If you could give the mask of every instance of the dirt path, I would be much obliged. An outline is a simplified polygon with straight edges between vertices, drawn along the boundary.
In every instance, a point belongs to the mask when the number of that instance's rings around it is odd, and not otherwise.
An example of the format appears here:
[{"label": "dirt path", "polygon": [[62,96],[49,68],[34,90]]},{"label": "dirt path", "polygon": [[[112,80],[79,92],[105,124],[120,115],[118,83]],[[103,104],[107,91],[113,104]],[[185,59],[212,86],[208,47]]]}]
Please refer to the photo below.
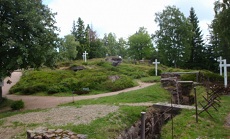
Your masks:
[{"label": "dirt path", "polygon": [[[8,93],[10,88],[17,83],[20,79],[22,75],[23,74],[19,71],[16,71],[12,73],[11,76],[12,77],[6,77],[4,80],[4,86],[2,88],[3,97],[5,97]],[[7,84],[8,79],[9,80],[11,81],[11,84]]]},{"label": "dirt path", "polygon": [[[64,103],[73,102],[73,97],[63,97],[45,96],[30,96],[12,95],[7,95],[10,87],[14,85],[20,78],[22,74],[20,73],[22,72],[13,72],[11,78],[9,79],[13,82],[10,85],[5,83],[8,79],[5,79],[3,89],[3,96],[5,96],[9,99],[16,100],[23,100],[25,104],[25,108],[26,110],[31,109],[37,109],[52,108]],[[123,92],[127,92],[129,91],[141,89],[152,85],[155,83],[144,83],[142,82],[138,84],[140,85],[138,86],[114,92],[107,93],[94,95],[86,96],[76,96],[74,97],[74,101],[89,99],[97,98],[115,95],[119,94]]]}]

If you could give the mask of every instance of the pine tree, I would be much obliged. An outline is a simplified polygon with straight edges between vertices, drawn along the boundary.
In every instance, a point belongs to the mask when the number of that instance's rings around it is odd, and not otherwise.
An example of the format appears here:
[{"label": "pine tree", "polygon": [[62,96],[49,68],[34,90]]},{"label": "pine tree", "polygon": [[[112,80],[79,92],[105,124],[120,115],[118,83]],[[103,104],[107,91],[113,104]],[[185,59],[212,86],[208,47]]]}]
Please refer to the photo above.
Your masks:
[{"label": "pine tree", "polygon": [[82,57],[83,52],[86,51],[85,48],[86,45],[87,47],[87,42],[85,41],[87,41],[85,37],[85,30],[84,21],[79,17],[76,23],[74,20],[72,29],[72,34],[74,35],[76,42],[77,40],[80,44],[78,48],[77,46],[78,55],[77,53],[77,59],[81,59]]},{"label": "pine tree", "polygon": [[191,41],[191,51],[190,58],[187,64],[188,64],[187,67],[192,68],[204,69],[205,67],[205,59],[204,55],[205,49],[204,45],[200,28],[198,25],[199,22],[197,16],[196,16],[194,8],[192,7],[190,11],[190,13],[189,20],[192,26],[192,31],[193,33]]}]

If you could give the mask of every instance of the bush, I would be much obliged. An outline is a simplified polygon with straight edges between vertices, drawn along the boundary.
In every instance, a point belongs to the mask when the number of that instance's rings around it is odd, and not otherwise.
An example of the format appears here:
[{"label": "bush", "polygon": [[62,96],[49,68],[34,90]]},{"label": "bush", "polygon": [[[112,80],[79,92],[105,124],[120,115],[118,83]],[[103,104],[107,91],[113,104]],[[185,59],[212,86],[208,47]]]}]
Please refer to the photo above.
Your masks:
[{"label": "bush", "polygon": [[49,87],[47,91],[48,94],[53,94],[67,91],[71,91],[66,88],[62,86],[58,85],[53,85]]},{"label": "bush", "polygon": [[117,79],[117,80],[113,82],[110,80],[106,81],[103,85],[107,90],[112,91],[116,91],[131,87],[135,86],[134,85],[134,83],[131,78],[130,78],[126,76],[120,76],[120,79]]},{"label": "bush", "polygon": [[50,90],[50,94],[52,92],[55,92],[55,90],[59,90],[55,87],[53,86],[58,85],[61,90],[66,89],[62,86],[60,87],[59,85],[62,80],[68,78],[74,77],[74,72],[70,71],[58,70],[53,70],[51,71],[28,71],[25,73],[17,84],[11,88],[9,92],[12,94],[13,93],[17,93],[19,92],[27,95],[34,94],[38,92],[47,92],[47,90]]},{"label": "bush", "polygon": [[219,75],[219,74],[208,71],[202,71],[201,74],[203,77],[204,78],[206,78],[202,80],[207,80],[209,77],[209,81],[212,82],[223,82],[224,81],[224,77]]},{"label": "bush", "polygon": [[196,74],[182,74],[181,76],[181,80],[184,81],[196,81],[196,77],[197,79]]},{"label": "bush", "polygon": [[[148,71],[148,73],[150,76],[155,76],[155,68],[151,69]],[[157,72],[158,76],[161,75],[162,71],[159,69],[157,69]]]},{"label": "bush", "polygon": [[12,110],[19,110],[23,108],[24,108],[24,102],[22,100],[18,100],[18,101],[13,102],[11,105]]},{"label": "bush", "polygon": [[29,94],[27,95],[33,94],[38,92],[42,92],[47,90],[47,85],[46,85],[42,83],[37,83],[39,84],[36,84],[26,87],[22,90],[20,91],[24,93],[25,94]]}]

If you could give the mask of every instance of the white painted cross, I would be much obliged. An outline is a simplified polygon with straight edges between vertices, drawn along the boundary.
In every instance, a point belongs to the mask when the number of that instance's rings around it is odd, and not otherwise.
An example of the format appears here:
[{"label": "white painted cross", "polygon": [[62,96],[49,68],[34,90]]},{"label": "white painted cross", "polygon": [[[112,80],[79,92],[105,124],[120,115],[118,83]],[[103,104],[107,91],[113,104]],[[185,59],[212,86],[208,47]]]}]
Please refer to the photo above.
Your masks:
[{"label": "white painted cross", "polygon": [[227,67],[230,67],[230,64],[227,64],[226,59],[222,59],[222,57],[220,57],[220,60],[216,60],[221,63],[219,64],[220,70],[220,75],[222,75],[222,67],[224,67],[224,85],[226,89],[228,83],[227,82]]},{"label": "white painted cross", "polygon": [[155,76],[157,76],[157,65],[161,63],[159,61],[158,63],[156,58],[154,63],[153,61],[153,64],[155,64]]},{"label": "white painted cross", "polygon": [[83,56],[83,61],[87,62],[85,61],[87,61],[87,56],[85,55],[89,54],[85,51],[82,56]]},{"label": "white painted cross", "polygon": [[221,55],[220,57],[217,61],[219,62],[220,74],[222,77],[222,63],[223,61]]}]

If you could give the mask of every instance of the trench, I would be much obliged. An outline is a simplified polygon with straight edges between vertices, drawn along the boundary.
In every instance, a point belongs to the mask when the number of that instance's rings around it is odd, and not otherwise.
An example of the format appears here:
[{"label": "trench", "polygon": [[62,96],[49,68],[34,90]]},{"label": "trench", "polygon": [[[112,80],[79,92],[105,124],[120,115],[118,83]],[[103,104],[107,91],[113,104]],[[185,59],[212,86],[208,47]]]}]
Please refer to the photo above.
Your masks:
[{"label": "trench", "polygon": [[[180,114],[180,109],[178,108],[171,107],[158,105],[154,105],[150,107],[149,107],[145,115],[145,139],[160,139],[161,137],[161,129],[164,124],[165,124],[174,117],[179,114]],[[141,137],[141,120],[138,120],[137,122],[133,124],[130,128],[123,131],[117,139],[140,139]]]},{"label": "trench", "polygon": [[[160,139],[161,137],[161,130],[163,125],[165,124],[174,117],[179,114],[181,109],[176,107],[160,105],[153,105],[152,107],[148,108],[148,109],[145,116],[145,139]],[[171,73],[166,73],[161,75],[161,81],[162,87],[168,91],[171,95],[171,104],[175,104],[190,105],[194,104],[194,97],[191,95],[192,89],[194,86],[194,82],[192,81],[186,81],[184,82],[180,81],[181,78],[179,74]],[[141,139],[141,120],[138,120],[137,122],[133,124],[130,128],[123,131],[117,139]]]}]

